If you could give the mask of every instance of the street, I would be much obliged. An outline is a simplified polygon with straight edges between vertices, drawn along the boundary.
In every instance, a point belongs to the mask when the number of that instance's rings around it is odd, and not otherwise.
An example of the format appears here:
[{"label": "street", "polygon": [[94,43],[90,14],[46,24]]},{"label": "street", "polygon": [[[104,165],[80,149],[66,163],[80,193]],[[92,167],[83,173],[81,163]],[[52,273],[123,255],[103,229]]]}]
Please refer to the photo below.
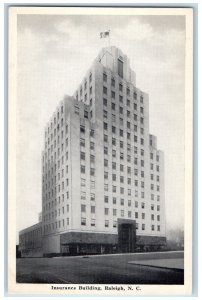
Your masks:
[{"label": "street", "polygon": [[80,284],[183,284],[184,280],[184,268],[182,267],[184,262],[184,252],[157,252],[155,253],[118,254],[108,255],[82,256],[72,257],[38,258],[22,258],[17,260],[17,277],[16,279],[18,283],[47,283]]}]

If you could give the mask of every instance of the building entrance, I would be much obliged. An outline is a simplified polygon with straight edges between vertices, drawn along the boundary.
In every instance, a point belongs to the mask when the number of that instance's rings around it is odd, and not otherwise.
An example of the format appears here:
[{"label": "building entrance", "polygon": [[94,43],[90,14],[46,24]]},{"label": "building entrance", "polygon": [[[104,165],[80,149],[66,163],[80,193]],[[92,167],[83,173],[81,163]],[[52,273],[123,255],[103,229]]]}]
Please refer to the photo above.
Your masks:
[{"label": "building entrance", "polygon": [[135,252],[136,236],[136,225],[135,221],[131,220],[118,219],[118,246],[119,252],[128,253]]}]

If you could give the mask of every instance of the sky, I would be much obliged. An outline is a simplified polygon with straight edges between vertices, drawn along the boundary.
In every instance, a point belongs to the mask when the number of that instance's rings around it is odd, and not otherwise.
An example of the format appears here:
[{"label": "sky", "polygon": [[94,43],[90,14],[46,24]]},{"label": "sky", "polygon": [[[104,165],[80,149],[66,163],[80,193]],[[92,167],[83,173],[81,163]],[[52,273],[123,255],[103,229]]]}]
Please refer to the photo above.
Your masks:
[{"label": "sky", "polygon": [[57,105],[64,95],[72,95],[102,48],[108,45],[108,39],[100,39],[100,32],[110,29],[110,44],[119,47],[130,59],[131,68],[135,71],[137,87],[149,94],[149,107],[150,133],[156,135],[158,148],[164,151],[165,159],[165,181],[166,215],[167,229],[183,228],[184,218],[184,94],[185,84],[184,80],[185,62],[185,20],[183,16],[118,16],[46,15],[18,15],[17,24],[17,117],[16,128],[17,150],[17,176],[16,180],[17,192],[17,232],[22,229],[38,222],[38,214],[41,210],[41,168],[41,154],[43,147],[43,136],[45,126],[54,112]]}]

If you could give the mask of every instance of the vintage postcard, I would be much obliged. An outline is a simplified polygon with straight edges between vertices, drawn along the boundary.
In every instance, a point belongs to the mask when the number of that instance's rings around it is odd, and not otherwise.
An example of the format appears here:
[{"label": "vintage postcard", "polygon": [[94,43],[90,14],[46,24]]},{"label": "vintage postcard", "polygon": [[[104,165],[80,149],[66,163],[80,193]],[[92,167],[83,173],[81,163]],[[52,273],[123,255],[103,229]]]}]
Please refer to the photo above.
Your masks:
[{"label": "vintage postcard", "polygon": [[191,295],[192,291],[192,147],[193,75],[193,8],[187,8],[59,7],[9,7],[8,108],[9,112],[8,195],[8,295],[114,295],[118,296],[167,295]]}]

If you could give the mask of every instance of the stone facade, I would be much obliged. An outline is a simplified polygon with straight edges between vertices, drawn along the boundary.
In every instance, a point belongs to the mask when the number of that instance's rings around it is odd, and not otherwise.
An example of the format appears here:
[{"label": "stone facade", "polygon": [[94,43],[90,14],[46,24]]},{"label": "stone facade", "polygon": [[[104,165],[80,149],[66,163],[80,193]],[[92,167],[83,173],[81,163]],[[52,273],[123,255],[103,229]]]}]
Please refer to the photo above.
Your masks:
[{"label": "stone facade", "polygon": [[[136,87],[136,75],[130,67],[130,62],[126,55],[119,49],[115,47],[103,48],[73,95],[74,96],[65,96],[56,109],[45,130],[45,141],[42,156],[42,218],[43,252],[47,254],[68,252],[69,246],[75,254],[82,248],[92,252],[100,251],[102,253],[110,245],[107,251],[114,251],[114,244],[118,250],[123,249],[124,229],[132,240],[127,249],[134,251],[139,243],[145,244],[160,243],[165,238],[164,171],[163,152],[157,148],[157,138],[149,133],[149,96]],[[86,248],[84,244],[92,246]],[[126,221],[121,223],[121,219]]]}]

